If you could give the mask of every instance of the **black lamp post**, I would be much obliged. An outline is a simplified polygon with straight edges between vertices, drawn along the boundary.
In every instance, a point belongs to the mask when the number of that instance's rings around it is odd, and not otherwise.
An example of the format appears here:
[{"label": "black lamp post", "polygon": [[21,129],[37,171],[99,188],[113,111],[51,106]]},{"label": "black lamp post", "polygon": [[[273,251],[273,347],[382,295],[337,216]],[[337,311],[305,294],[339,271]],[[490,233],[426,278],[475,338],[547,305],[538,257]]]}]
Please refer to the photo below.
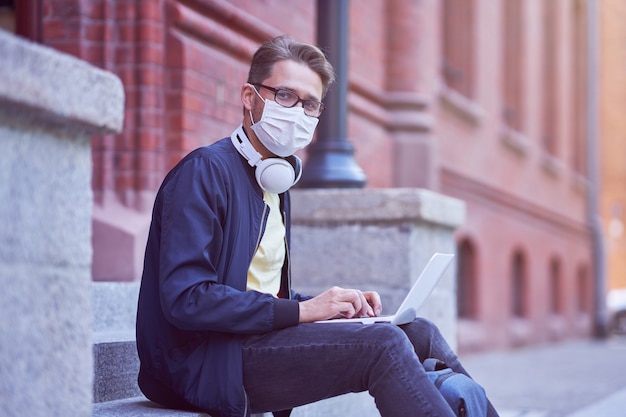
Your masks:
[{"label": "black lamp post", "polygon": [[348,0],[318,0],[318,22],[317,29],[318,43],[327,55],[336,72],[336,82],[329,90],[324,100],[327,108],[321,117],[317,129],[317,140],[309,146],[307,153],[307,161],[299,185],[304,188],[359,188],[365,186],[366,178],[362,170],[356,163],[353,157],[354,149],[347,139],[347,97],[348,85],[347,81],[348,41]]}]

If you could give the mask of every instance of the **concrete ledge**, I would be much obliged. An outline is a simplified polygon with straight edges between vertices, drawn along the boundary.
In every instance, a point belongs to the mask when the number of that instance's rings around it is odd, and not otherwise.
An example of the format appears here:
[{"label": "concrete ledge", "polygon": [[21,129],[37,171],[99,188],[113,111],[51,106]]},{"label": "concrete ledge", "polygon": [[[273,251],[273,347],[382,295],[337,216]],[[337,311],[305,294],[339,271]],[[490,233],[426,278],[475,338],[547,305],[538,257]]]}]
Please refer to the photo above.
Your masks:
[{"label": "concrete ledge", "polygon": [[411,222],[434,223],[440,227],[453,228],[457,227],[465,221],[465,203],[460,200],[445,196],[426,189],[410,188],[393,188],[389,189],[328,189],[292,190],[292,215],[293,223],[309,225],[353,222],[371,224],[369,223]]},{"label": "concrete ledge", "polygon": [[123,341],[135,341],[135,325],[140,282],[123,283],[117,282],[92,282],[93,329],[94,331],[94,343],[118,342]]},{"label": "concrete ledge", "polygon": [[145,397],[141,396],[122,400],[106,402],[107,403],[94,404],[92,417],[155,417],[159,416],[178,417],[210,417],[210,415],[203,413],[175,410],[164,408],[155,403],[148,400]]},{"label": "concrete ledge", "polygon": [[120,79],[111,73],[104,71],[74,57],[45,47],[15,36],[0,29],[0,71],[2,78],[0,85],[0,108],[3,112],[22,117],[37,118],[39,123],[43,120],[54,125],[63,126],[71,125],[72,128],[94,133],[116,133],[121,131],[123,123],[124,90]]},{"label": "concrete ledge", "polygon": [[[142,396],[137,397],[97,404],[94,405],[93,410],[92,417],[156,417],[160,416],[175,417],[212,417],[208,414],[195,411],[184,411],[165,408],[149,400]],[[264,414],[252,414],[251,417],[272,417],[269,412]]]},{"label": "concrete ledge", "polygon": [[[328,189],[294,190],[292,194],[292,237],[291,241],[292,287],[301,293],[316,295],[333,285],[379,291],[383,304],[383,314],[391,314],[398,306],[434,252],[456,253],[454,229],[465,220],[465,205],[463,201],[428,190],[415,188],[392,189]],[[456,263],[453,263],[418,314],[435,322],[452,347],[456,349]]]},{"label": "concrete ledge", "polygon": [[95,371],[93,389],[93,402],[97,403],[141,396],[137,381],[139,363],[135,340],[135,323],[139,286],[139,282],[128,283],[92,282],[92,294],[94,333],[93,358]]},{"label": "concrete ledge", "polygon": [[137,383],[137,378],[139,370],[139,361],[137,353],[135,340],[131,341],[124,341],[105,343],[99,343],[94,345],[93,350],[95,373],[94,371],[93,402],[96,403],[118,400],[142,395]]},{"label": "concrete ledge", "polygon": [[[156,417],[160,416],[177,417],[212,417],[208,414],[199,412],[168,409],[148,400],[143,395],[125,399],[94,404],[92,417]],[[370,398],[365,392],[360,394],[349,394],[339,397],[296,408],[292,413],[292,417],[343,417],[352,416],[371,417],[378,416],[378,412],[361,413],[365,408],[361,401],[366,396]],[[251,414],[251,417],[272,417],[271,413]],[[350,401],[345,401],[345,398],[350,398]]]}]

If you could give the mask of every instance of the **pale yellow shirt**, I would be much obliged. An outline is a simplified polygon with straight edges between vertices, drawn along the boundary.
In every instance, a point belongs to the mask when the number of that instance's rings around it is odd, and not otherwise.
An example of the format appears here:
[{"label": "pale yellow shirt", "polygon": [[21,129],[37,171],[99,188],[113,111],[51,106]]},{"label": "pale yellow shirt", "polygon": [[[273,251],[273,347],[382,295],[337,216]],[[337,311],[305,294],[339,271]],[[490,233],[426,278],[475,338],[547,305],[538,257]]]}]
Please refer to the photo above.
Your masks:
[{"label": "pale yellow shirt", "polygon": [[247,289],[271,294],[277,296],[280,289],[282,268],[284,263],[286,254],[285,243],[285,228],[280,210],[280,202],[278,194],[270,193],[264,191],[264,199],[269,208],[269,216],[263,237],[249,267],[247,279]]}]

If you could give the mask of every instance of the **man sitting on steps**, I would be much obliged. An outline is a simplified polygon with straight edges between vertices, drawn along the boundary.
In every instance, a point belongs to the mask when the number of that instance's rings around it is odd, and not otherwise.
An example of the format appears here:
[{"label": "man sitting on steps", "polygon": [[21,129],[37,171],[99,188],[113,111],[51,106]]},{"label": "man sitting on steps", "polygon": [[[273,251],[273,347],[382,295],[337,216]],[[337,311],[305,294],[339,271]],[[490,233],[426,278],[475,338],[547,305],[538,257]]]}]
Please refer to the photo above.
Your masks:
[{"label": "man sitting on steps", "polygon": [[[269,411],[284,415],[294,407],[346,393],[368,390],[383,417],[428,416],[453,417],[453,412],[426,373],[420,360],[437,357],[458,372],[467,373],[434,324],[419,318],[405,325],[320,324],[319,320],[379,315],[382,307],[377,292],[334,287],[312,298],[293,291],[289,265],[290,215],[289,188],[297,182],[301,171],[300,160],[293,154],[309,144],[324,106],[321,101],[334,79],[334,70],[319,48],[282,36],[264,43],[254,55],[247,82],[242,86],[243,120],[230,136],[190,153],[168,173],[156,197],[147,246],[137,314],[137,344],[140,361],[139,386],[146,397],[167,407],[204,410],[214,417],[241,417]],[[489,404],[488,417],[498,416]]]}]

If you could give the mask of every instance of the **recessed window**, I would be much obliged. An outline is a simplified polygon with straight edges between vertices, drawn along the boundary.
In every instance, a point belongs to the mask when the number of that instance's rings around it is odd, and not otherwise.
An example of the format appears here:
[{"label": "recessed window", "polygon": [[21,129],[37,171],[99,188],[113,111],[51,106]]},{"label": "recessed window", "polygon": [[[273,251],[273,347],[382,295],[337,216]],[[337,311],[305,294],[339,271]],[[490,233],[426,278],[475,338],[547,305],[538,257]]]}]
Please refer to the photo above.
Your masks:
[{"label": "recessed window", "polygon": [[15,9],[14,0],[0,0],[0,29],[10,32],[15,32]]},{"label": "recessed window", "polygon": [[558,2],[552,1],[544,1],[543,4],[543,63],[542,70],[543,80],[542,145],[546,152],[551,155],[556,155],[558,152],[558,125],[559,105],[558,82],[559,78],[558,63],[559,50],[557,37],[559,24],[557,10]]},{"label": "recessed window", "polygon": [[549,312],[555,315],[559,315],[563,313],[563,295],[561,271],[561,262],[555,258],[550,261],[549,268],[549,292],[550,294],[549,303]]},{"label": "recessed window", "polygon": [[586,169],[586,151],[585,147],[586,129],[587,125],[586,120],[586,109],[587,97],[586,90],[587,64],[588,60],[587,53],[586,28],[586,10],[582,1],[575,1],[573,9],[573,17],[571,49],[573,74],[571,88],[573,96],[572,103],[572,115],[571,120],[573,125],[572,144],[573,151],[572,156],[572,168],[576,172],[584,176]]},{"label": "recessed window", "polygon": [[523,21],[523,9],[526,2],[515,0],[504,0],[503,7],[502,32],[503,32],[502,47],[502,69],[503,91],[502,117],[504,122],[509,128],[521,132],[523,129],[524,117],[523,105],[524,97],[523,74],[525,73],[523,64],[524,60]]},{"label": "recessed window", "polygon": [[0,0],[0,28],[36,42],[42,42],[42,0]]},{"label": "recessed window", "polygon": [[473,98],[474,56],[474,0],[443,0],[442,25],[443,51],[442,76],[447,86],[467,98]]},{"label": "recessed window", "polygon": [[472,319],[477,318],[478,314],[477,308],[478,302],[477,298],[476,257],[473,245],[469,239],[463,239],[458,246],[457,251],[457,310],[459,318]]},{"label": "recessed window", "polygon": [[524,254],[520,251],[517,251],[513,254],[511,268],[511,278],[512,302],[511,306],[512,310],[512,314],[514,317],[521,318],[526,317],[528,313],[527,308],[527,283],[526,270],[527,268]]},{"label": "recessed window", "polygon": [[579,313],[590,313],[590,293],[589,276],[588,271],[586,266],[579,266],[577,271],[577,275],[576,279],[577,283],[577,291],[576,289],[577,297],[576,308]]}]

